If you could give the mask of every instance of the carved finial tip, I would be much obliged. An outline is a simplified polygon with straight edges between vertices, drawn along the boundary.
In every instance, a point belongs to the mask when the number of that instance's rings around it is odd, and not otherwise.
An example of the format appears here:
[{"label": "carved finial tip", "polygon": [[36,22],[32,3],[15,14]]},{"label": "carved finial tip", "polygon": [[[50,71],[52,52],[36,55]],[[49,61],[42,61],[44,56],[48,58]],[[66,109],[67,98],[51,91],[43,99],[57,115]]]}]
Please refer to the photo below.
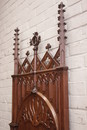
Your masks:
[{"label": "carved finial tip", "polygon": [[38,35],[38,32],[34,32],[33,35],[36,36]]},{"label": "carved finial tip", "polygon": [[48,43],[46,47],[46,48],[48,51],[51,47],[50,43]]},{"label": "carved finial tip", "polygon": [[41,42],[41,38],[38,34],[38,32],[34,32],[33,35],[35,35],[31,38],[33,39],[30,39],[30,47],[32,45],[36,48],[38,48],[39,43]]},{"label": "carved finial tip", "polygon": [[62,8],[66,6],[64,5],[62,1],[58,6],[58,8]]},{"label": "carved finial tip", "polygon": [[14,31],[17,32],[19,32],[18,26]]},{"label": "carved finial tip", "polygon": [[26,53],[26,56],[30,56],[28,55],[30,54],[28,50]]}]

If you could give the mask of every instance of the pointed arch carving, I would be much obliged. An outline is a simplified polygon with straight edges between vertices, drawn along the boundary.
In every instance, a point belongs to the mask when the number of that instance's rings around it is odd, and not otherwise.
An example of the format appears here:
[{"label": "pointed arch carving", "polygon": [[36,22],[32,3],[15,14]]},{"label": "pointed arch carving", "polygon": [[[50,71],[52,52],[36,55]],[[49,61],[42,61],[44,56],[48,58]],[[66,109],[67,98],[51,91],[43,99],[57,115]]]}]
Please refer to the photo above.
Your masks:
[{"label": "pointed arch carving", "polygon": [[53,124],[53,128],[56,130],[58,130],[58,121],[56,113],[53,107],[49,101],[42,93],[38,92],[36,93],[32,93],[27,97],[26,98],[23,103],[25,105],[21,106],[21,107],[20,111],[18,115],[18,123],[20,124],[24,122],[28,122],[27,121],[31,122],[33,126],[37,126],[38,128],[38,125],[42,125],[47,128],[50,129],[51,129],[51,128]]}]

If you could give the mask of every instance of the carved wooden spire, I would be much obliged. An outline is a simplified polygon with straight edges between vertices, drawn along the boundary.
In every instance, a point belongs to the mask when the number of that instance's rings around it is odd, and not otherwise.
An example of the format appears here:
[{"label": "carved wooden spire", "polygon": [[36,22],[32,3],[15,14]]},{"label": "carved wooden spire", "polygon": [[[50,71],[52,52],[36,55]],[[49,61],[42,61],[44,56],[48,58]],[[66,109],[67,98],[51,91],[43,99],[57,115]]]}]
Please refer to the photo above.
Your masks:
[{"label": "carved wooden spire", "polygon": [[34,93],[37,92],[36,84],[37,78],[36,80],[36,75],[37,61],[37,54],[38,46],[41,41],[41,38],[38,34],[38,32],[36,32],[32,35],[34,35],[32,39],[30,39],[30,45],[33,45],[34,47],[33,51],[34,49],[34,88],[32,92]]},{"label": "carved wooden spire", "polygon": [[63,8],[66,6],[61,2],[59,6],[57,7],[59,8],[58,13],[59,15],[58,19],[59,21],[58,26],[59,28],[58,33],[59,35],[58,40],[60,44],[60,66],[65,66],[65,43],[67,36],[66,38],[65,33],[67,30],[65,28],[66,23],[64,21],[64,14],[65,10]]},{"label": "carved wooden spire", "polygon": [[13,51],[14,49],[14,55],[13,53],[14,57],[14,74],[17,74],[18,72],[18,58],[19,52],[18,54],[19,47],[18,49],[19,42],[18,44],[19,38],[18,39],[19,32],[18,34],[19,30],[17,27],[14,31],[15,31],[14,37],[15,35],[14,42],[15,40]]}]

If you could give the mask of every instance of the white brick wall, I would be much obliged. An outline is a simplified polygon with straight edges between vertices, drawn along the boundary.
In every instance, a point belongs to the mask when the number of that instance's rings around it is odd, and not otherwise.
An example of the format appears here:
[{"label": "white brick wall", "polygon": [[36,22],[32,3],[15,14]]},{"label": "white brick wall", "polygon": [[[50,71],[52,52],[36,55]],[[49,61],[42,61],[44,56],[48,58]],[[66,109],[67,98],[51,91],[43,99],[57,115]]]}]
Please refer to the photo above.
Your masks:
[{"label": "white brick wall", "polygon": [[[45,51],[45,47],[48,42],[52,45],[52,48],[57,47],[58,47],[57,36],[57,22],[58,24],[57,18],[58,14],[57,13],[58,8],[58,4],[61,0],[4,0],[0,0],[0,130],[9,130],[8,122],[9,124],[11,120],[11,108],[12,104],[11,100],[12,96],[12,83],[11,76],[13,73],[14,66],[12,53],[13,53],[13,43],[14,43],[13,39],[14,29],[19,26],[20,32],[20,50],[21,58],[24,58],[25,56],[26,51],[29,50],[31,55],[30,60],[31,62],[33,53],[32,48],[29,44],[29,40],[32,36],[33,32],[38,31],[42,38],[42,41],[40,45],[39,54],[40,58],[44,55]],[[63,1],[66,5],[66,10],[65,17],[67,24],[67,30],[68,28],[67,37],[68,37],[66,45],[66,65],[69,66],[69,99],[69,110],[70,130],[86,130],[87,128],[87,0],[62,0]],[[53,50],[52,53],[55,54],[55,50]]]},{"label": "white brick wall", "polygon": [[66,63],[69,67],[69,105],[70,111],[69,109],[70,125],[70,130],[86,130],[87,128],[87,67],[87,43],[86,45],[87,39],[87,7],[87,1],[85,0],[68,0],[68,6],[66,14],[66,19],[68,26],[67,24],[68,31],[67,35],[68,37],[67,44],[69,51],[68,50],[68,55],[66,55]]}]

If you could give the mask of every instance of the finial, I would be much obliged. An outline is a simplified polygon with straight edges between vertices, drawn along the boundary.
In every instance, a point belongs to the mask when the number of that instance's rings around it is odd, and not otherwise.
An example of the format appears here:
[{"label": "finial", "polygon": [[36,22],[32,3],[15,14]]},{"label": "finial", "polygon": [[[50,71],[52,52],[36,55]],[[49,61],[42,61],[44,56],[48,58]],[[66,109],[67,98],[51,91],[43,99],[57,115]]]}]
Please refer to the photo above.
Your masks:
[{"label": "finial", "polygon": [[48,43],[46,47],[47,50],[49,51],[49,50],[51,47],[52,46]]},{"label": "finial", "polygon": [[28,57],[30,53],[29,52],[28,50],[26,53],[27,58]]},{"label": "finial", "polygon": [[19,29],[17,28],[13,31],[18,32],[19,32]]},{"label": "finial", "polygon": [[38,32],[36,32],[32,34],[34,35],[32,39],[30,39],[30,45],[33,45],[34,47],[34,49],[38,50],[38,46],[41,41],[41,36],[38,35]]},{"label": "finial", "polygon": [[64,5],[62,1],[58,6],[58,8],[62,8],[66,6]]}]

